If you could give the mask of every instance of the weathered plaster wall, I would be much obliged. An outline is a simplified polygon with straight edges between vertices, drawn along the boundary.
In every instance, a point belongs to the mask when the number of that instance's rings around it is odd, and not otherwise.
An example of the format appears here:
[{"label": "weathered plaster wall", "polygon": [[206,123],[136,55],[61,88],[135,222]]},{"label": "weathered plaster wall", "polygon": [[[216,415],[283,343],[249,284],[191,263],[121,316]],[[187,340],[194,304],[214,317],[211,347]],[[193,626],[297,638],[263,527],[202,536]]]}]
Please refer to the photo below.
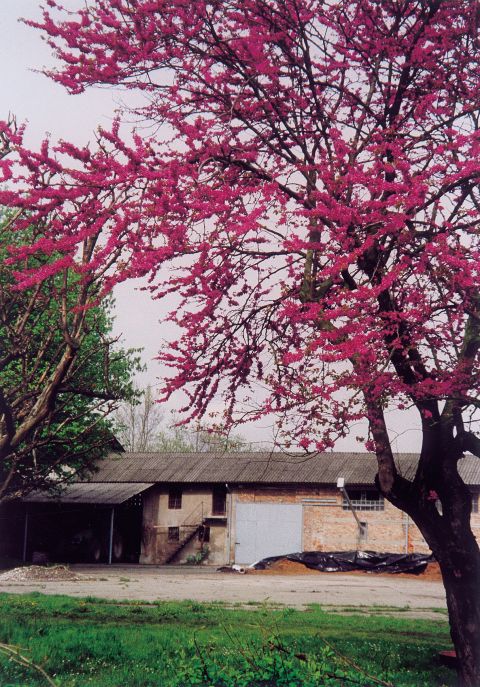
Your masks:
[{"label": "weathered plaster wall", "polygon": [[[141,563],[150,563],[161,564],[165,563],[187,536],[194,533],[195,529],[207,518],[204,525],[210,528],[210,541],[205,543],[210,551],[204,563],[222,565],[227,558],[226,545],[226,518],[210,517],[212,513],[212,488],[193,487],[183,486],[182,491],[181,508],[175,509],[169,508],[169,487],[158,487],[145,498],[143,526],[145,544],[142,548]],[[175,563],[184,563],[189,556],[196,555],[201,549],[203,544],[197,532],[178,552],[170,562]],[[168,530],[172,527],[179,527],[180,542],[172,542],[168,540]]]}]

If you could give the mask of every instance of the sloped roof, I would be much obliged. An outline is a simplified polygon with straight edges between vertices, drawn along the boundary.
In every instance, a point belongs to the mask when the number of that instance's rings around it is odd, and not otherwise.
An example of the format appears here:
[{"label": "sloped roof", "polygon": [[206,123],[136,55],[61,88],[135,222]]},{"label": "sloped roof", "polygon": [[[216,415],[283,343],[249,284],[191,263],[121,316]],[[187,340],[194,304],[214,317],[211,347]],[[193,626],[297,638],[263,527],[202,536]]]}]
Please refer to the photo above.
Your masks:
[{"label": "sloped roof", "polygon": [[[344,477],[348,485],[373,485],[377,469],[376,458],[372,454],[348,452],[333,452],[316,454],[311,456],[281,453],[260,452],[254,453],[130,453],[112,454],[100,463],[98,470],[89,480],[96,483],[183,483],[187,484],[202,483],[254,484],[336,484],[338,477]],[[468,455],[459,462],[460,474],[468,485],[480,485],[480,459]],[[403,453],[396,456],[398,470],[406,479],[412,479],[419,455]]]},{"label": "sloped roof", "polygon": [[86,482],[82,483],[76,483],[69,485],[58,495],[54,495],[46,493],[34,492],[22,500],[29,502],[57,502],[61,503],[98,504],[119,504],[144,491],[154,485],[150,483],[103,483]]}]

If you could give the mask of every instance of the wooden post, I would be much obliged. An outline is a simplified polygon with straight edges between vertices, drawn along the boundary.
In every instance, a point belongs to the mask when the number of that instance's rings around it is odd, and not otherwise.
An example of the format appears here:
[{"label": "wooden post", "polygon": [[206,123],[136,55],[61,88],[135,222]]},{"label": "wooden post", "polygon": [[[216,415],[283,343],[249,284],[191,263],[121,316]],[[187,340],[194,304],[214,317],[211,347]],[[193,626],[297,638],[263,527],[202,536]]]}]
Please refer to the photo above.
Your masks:
[{"label": "wooden post", "polygon": [[114,520],[114,516],[115,510],[114,505],[111,510],[110,519],[109,543],[108,562],[108,564],[112,564],[113,550],[113,542]]},{"label": "wooden post", "polygon": [[27,550],[28,534],[29,518],[28,505],[26,505],[25,518],[24,530],[23,547],[22,558],[23,562],[26,562],[27,556]]}]

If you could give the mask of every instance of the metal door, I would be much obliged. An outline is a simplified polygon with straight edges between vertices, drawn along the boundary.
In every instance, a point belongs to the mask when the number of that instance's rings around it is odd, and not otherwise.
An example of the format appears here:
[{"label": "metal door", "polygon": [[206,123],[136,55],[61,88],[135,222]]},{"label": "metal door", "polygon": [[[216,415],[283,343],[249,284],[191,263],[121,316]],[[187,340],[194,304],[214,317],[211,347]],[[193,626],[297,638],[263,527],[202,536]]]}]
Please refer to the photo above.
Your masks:
[{"label": "metal door", "polygon": [[236,532],[235,563],[243,565],[251,564],[266,557],[302,551],[302,531],[303,527],[302,504],[245,503],[236,503]]}]

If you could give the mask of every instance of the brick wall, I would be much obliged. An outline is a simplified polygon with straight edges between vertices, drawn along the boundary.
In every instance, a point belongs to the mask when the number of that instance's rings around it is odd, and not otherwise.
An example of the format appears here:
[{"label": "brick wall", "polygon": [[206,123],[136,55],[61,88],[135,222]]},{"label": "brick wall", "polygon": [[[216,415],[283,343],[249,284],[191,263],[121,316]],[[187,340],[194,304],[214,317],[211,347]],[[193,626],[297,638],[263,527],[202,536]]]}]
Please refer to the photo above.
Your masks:
[{"label": "brick wall", "polygon": [[[418,529],[407,515],[385,500],[383,510],[378,511],[356,510],[359,521],[367,523],[367,534],[363,540],[359,540],[359,529],[351,511],[343,509],[343,499],[340,491],[333,486],[320,488],[282,488],[246,487],[236,490],[235,500],[239,502],[290,503],[299,503],[303,505],[303,550],[318,550],[322,551],[349,550],[360,548],[384,552],[428,552],[429,548]],[[480,543],[480,513],[472,513],[472,529]],[[235,541],[234,531],[231,539]]]}]

